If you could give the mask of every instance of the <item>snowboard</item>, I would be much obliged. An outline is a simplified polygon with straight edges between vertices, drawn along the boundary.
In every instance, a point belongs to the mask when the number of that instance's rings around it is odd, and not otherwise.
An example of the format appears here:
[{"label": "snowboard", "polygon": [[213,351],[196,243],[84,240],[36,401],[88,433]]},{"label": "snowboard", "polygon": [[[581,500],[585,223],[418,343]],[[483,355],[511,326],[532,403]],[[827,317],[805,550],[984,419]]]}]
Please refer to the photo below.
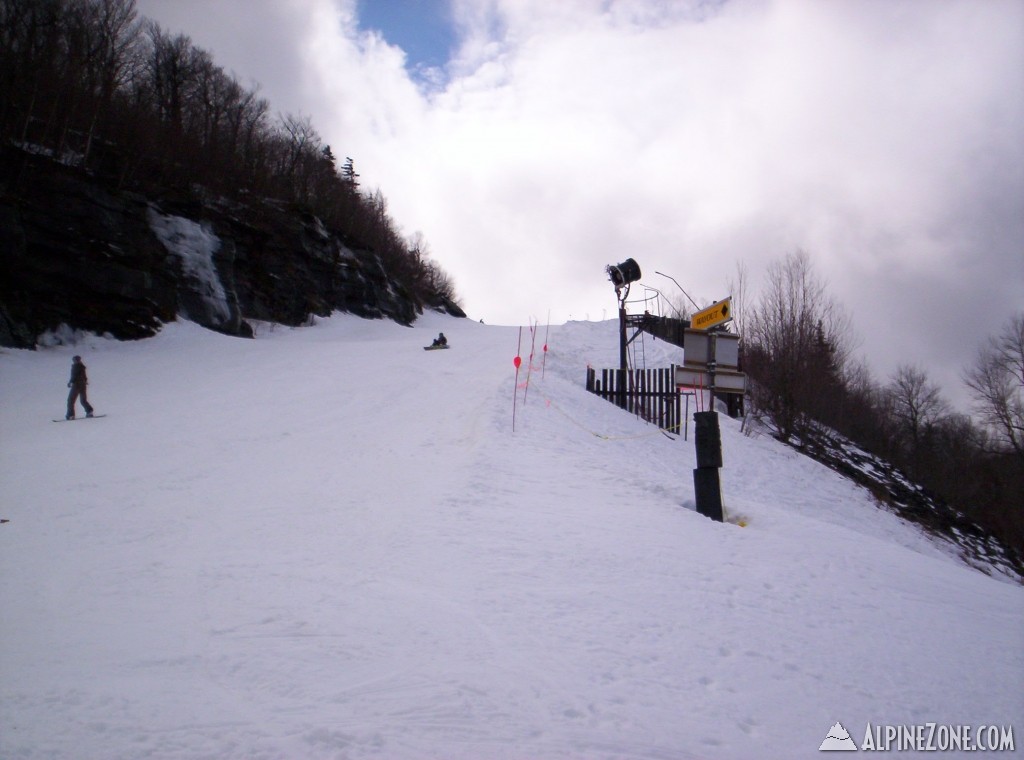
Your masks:
[{"label": "snowboard", "polygon": [[95,414],[90,417],[76,417],[69,419],[55,419],[51,421],[56,422],[65,422],[82,420],[89,419],[96,419],[101,418],[107,416],[106,414]]},{"label": "snowboard", "polygon": [[450,347],[447,345],[438,345],[436,346],[425,346],[423,349],[427,351],[443,349],[447,349]]}]

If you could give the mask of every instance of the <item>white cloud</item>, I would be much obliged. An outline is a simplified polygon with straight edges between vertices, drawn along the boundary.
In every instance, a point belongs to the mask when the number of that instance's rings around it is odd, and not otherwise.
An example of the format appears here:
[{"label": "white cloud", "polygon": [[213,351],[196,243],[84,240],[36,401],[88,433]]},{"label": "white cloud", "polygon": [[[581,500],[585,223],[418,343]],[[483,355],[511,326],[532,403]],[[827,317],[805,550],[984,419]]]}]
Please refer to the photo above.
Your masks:
[{"label": "white cloud", "polygon": [[[381,187],[395,219],[409,231],[423,231],[435,257],[453,276],[471,316],[499,322],[524,322],[531,316],[598,318],[616,306],[602,268],[633,255],[656,288],[675,289],[653,271],[672,273],[698,300],[720,298],[740,259],[758,276],[767,262],[803,247],[849,311],[879,376],[906,360],[943,372],[1024,303],[1024,7],[1013,0],[890,0],[675,2],[643,0],[453,0],[452,9],[463,40],[442,91],[423,92],[408,76],[401,51],[356,29],[353,0],[291,0],[284,15],[274,3],[222,3],[202,25],[214,40],[184,27],[227,68],[259,78],[275,108],[307,112],[337,155],[353,155],[366,188]],[[249,19],[241,33],[227,31],[227,18]],[[280,64],[268,81],[262,74],[272,61]],[[277,44],[263,45],[274,23]],[[906,304],[907,315],[893,315],[893,304]],[[260,49],[244,49],[250,37]]]}]

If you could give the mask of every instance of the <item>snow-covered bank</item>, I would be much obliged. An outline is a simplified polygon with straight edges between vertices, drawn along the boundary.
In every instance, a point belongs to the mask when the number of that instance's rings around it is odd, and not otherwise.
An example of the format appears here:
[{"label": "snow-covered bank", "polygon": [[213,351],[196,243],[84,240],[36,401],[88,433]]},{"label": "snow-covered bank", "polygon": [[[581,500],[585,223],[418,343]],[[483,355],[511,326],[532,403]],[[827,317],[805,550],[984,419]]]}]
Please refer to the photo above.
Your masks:
[{"label": "snow-covered bank", "polygon": [[[743,437],[734,421],[722,418],[726,506],[750,519],[747,528],[714,523],[692,512],[693,442],[672,441],[582,389],[586,364],[612,366],[616,352],[614,323],[575,323],[551,328],[543,377],[536,371],[510,431],[517,330],[427,315],[413,328],[340,316],[306,329],[262,329],[254,341],[231,339],[182,322],[141,343],[90,340],[75,347],[0,352],[0,505],[0,616],[0,758],[791,758],[812,756],[837,721],[860,743],[866,724],[1013,724],[1024,712],[1024,589],[966,568],[915,529],[874,507],[865,491],[766,437]],[[107,419],[59,425],[71,354],[82,353],[89,368],[91,401]],[[451,351],[422,352],[440,329],[450,338]],[[647,345],[649,366],[669,359],[669,346]]]}]

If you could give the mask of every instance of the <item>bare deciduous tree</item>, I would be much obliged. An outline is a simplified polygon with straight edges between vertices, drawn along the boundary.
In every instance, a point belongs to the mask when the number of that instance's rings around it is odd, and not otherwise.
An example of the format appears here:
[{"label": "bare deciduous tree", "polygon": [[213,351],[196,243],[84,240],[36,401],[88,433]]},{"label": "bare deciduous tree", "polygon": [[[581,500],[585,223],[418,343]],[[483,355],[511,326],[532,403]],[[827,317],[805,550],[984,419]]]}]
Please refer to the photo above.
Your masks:
[{"label": "bare deciduous tree", "polygon": [[146,29],[150,44],[147,66],[148,82],[153,103],[162,120],[170,124],[174,132],[180,132],[184,125],[183,120],[187,101],[194,85],[197,52],[188,36],[181,34],[173,35],[166,32],[155,22],[147,22]]},{"label": "bare deciduous tree", "polygon": [[749,275],[747,267],[742,261],[737,261],[736,266],[736,277],[727,281],[727,287],[731,297],[731,308],[733,323],[736,332],[741,336],[745,336],[747,332],[748,314],[748,293]]},{"label": "bare deciduous tree", "polygon": [[86,161],[88,161],[97,127],[101,120],[108,119],[114,95],[125,83],[128,78],[134,54],[139,38],[139,26],[136,20],[137,14],[135,0],[100,0],[94,7],[94,24],[96,28],[96,71],[92,78],[95,95],[95,103],[91,119],[88,126],[84,152]]},{"label": "bare deciduous tree", "polygon": [[998,445],[1004,450],[1013,451],[1019,459],[1024,460],[1024,311],[1013,316],[998,335],[989,339],[988,343],[979,350],[975,363],[964,371],[963,379],[973,393],[977,410],[986,424],[992,428]]},{"label": "bare deciduous tree", "polygon": [[940,388],[928,379],[923,369],[910,365],[902,365],[896,370],[886,391],[890,400],[890,411],[894,422],[897,442],[912,465],[914,477],[920,477],[923,459],[936,427],[949,413],[949,404],[942,398]]},{"label": "bare deciduous tree", "polygon": [[800,250],[768,268],[768,281],[757,305],[749,315],[746,352],[748,369],[755,382],[752,397],[755,407],[774,423],[780,438],[787,440],[813,419],[819,419],[833,388],[838,386],[852,344],[849,317],[837,302],[828,297],[825,282],[818,278],[806,253]]}]

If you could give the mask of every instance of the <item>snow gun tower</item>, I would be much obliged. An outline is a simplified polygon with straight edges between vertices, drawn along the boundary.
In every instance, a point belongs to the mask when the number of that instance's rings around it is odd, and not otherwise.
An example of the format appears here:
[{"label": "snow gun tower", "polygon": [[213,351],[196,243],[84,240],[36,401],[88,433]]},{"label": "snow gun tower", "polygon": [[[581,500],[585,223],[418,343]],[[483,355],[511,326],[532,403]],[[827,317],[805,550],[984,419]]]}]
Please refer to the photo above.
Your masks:
[{"label": "snow gun tower", "polygon": [[[685,430],[686,419],[681,412],[682,398],[674,382],[675,367],[648,369],[644,359],[637,356],[637,345],[643,346],[643,340],[634,345],[635,339],[645,333],[682,347],[684,328],[690,326],[688,321],[655,316],[646,309],[642,315],[629,315],[627,309],[630,287],[642,277],[641,268],[634,259],[630,258],[620,263],[606,266],[605,271],[614,288],[618,305],[618,330],[619,360],[617,369],[587,369],[587,390],[648,421],[656,424],[665,431],[678,432]],[[646,290],[652,290],[660,296],[657,290],[644,286]],[[633,348],[632,363],[630,353],[631,343]],[[652,299],[646,297],[642,302],[647,303]]]},{"label": "snow gun tower", "polygon": [[[627,313],[626,306],[630,284],[639,280],[641,276],[640,267],[634,259],[630,258],[620,264],[607,266],[606,271],[614,287],[619,305],[620,370],[628,370],[628,359],[627,348],[641,331],[684,349],[685,332],[691,325],[689,320],[664,316],[657,316],[647,311],[641,314],[631,315]],[[633,337],[627,337],[629,327],[634,329]],[[660,294],[660,292],[651,288],[646,288]]]},{"label": "snow gun tower", "polygon": [[624,371],[628,370],[627,339],[627,324],[626,303],[629,293],[631,284],[641,278],[642,272],[637,262],[633,258],[629,258],[618,265],[607,265],[606,271],[614,287],[619,307],[618,312],[619,316],[620,370]]}]

